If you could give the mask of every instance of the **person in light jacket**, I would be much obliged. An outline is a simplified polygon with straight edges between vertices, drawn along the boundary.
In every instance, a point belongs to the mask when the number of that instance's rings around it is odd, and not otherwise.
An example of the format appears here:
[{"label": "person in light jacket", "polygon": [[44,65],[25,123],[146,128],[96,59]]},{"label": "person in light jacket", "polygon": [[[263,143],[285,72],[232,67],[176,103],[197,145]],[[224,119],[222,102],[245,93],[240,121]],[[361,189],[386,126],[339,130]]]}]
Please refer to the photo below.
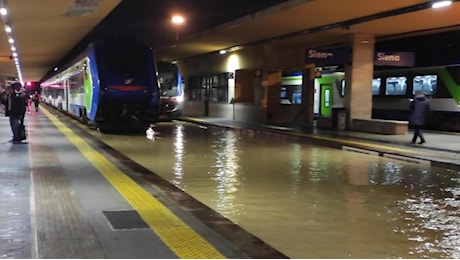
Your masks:
[{"label": "person in light jacket", "polygon": [[421,90],[416,90],[414,98],[410,105],[411,112],[409,116],[409,125],[414,128],[414,132],[412,142],[414,145],[419,137],[420,139],[419,144],[422,144],[426,142],[423,134],[421,130],[425,124],[426,116],[431,113],[431,108],[430,103],[428,99]]}]

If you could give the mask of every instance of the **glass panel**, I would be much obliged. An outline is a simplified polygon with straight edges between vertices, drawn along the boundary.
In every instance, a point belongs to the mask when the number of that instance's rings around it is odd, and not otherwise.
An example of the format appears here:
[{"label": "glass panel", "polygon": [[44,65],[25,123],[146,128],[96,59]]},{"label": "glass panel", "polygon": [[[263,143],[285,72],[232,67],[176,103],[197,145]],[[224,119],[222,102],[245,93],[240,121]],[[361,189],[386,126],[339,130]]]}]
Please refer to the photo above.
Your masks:
[{"label": "glass panel", "polygon": [[418,76],[415,76],[413,82],[413,94],[415,94],[415,91],[420,90],[426,95],[432,95],[436,92],[437,84],[437,75],[422,75]]},{"label": "glass panel", "polygon": [[378,95],[380,94],[381,82],[381,78],[374,78],[372,81],[372,94],[374,95]]},{"label": "glass panel", "polygon": [[325,101],[324,106],[326,107],[330,107],[330,89],[326,89],[324,93],[325,93]]},{"label": "glass panel", "polygon": [[403,76],[399,77],[393,77],[387,78],[386,83],[386,92],[385,90],[386,95],[405,95],[407,86],[406,82],[407,80],[407,78]]},{"label": "glass panel", "polygon": [[302,71],[286,71],[282,73],[282,85],[280,91],[280,104],[301,104],[302,100]]}]

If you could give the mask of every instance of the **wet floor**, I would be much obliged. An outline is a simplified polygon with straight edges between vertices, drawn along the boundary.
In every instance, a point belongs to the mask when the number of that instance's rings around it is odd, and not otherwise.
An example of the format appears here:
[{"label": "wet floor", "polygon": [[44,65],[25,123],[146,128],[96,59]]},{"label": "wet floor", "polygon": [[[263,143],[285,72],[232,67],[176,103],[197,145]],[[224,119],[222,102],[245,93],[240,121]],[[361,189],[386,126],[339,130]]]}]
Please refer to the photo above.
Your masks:
[{"label": "wet floor", "polygon": [[154,172],[266,242],[291,258],[460,258],[460,174],[456,171],[393,159],[313,145],[307,142],[278,135],[257,134],[253,132],[200,126],[188,123],[158,123],[155,129],[155,138],[150,140],[144,136],[127,136],[108,135],[92,132],[103,141]]}]

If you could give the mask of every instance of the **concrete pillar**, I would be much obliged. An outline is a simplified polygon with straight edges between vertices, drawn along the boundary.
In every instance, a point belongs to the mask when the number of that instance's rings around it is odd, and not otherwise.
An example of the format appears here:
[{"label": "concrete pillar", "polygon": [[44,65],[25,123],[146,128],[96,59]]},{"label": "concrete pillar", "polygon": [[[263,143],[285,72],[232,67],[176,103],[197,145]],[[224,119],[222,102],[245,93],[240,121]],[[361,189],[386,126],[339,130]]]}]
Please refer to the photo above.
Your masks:
[{"label": "concrete pillar", "polygon": [[313,126],[314,118],[314,86],[315,68],[314,64],[309,64],[303,68],[302,75],[303,73],[302,98],[303,114],[304,118],[303,122],[302,122],[304,126]]},{"label": "concrete pillar", "polygon": [[352,130],[352,119],[356,118],[363,119],[370,119],[372,115],[372,85],[374,62],[374,35],[368,34],[355,34],[350,36],[348,43],[348,47],[350,51],[349,61],[345,66],[346,85],[345,96],[345,106],[347,113],[347,127]]}]

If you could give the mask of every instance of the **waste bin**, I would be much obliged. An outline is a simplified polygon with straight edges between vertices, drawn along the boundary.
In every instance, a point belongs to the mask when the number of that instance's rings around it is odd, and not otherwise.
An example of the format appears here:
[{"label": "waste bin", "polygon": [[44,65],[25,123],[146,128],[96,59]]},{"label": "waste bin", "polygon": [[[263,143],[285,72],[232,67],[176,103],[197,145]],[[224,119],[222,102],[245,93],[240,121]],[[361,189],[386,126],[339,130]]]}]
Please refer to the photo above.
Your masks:
[{"label": "waste bin", "polygon": [[346,112],[345,108],[333,108],[332,110],[333,128],[337,130],[345,130],[346,128]]}]

